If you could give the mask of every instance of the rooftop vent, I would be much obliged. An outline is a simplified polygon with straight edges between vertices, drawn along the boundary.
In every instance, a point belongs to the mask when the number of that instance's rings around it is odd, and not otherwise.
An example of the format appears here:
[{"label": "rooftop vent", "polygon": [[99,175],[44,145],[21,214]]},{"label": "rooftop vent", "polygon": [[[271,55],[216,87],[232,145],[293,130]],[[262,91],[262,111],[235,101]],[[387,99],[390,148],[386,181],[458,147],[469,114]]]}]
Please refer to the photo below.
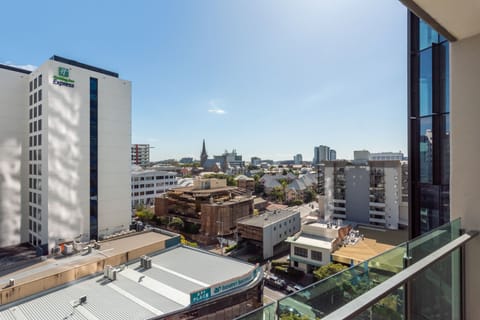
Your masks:
[{"label": "rooftop vent", "polygon": [[142,256],[140,260],[141,264],[142,267],[146,269],[150,269],[152,266],[152,258],[145,255],[143,256]]}]

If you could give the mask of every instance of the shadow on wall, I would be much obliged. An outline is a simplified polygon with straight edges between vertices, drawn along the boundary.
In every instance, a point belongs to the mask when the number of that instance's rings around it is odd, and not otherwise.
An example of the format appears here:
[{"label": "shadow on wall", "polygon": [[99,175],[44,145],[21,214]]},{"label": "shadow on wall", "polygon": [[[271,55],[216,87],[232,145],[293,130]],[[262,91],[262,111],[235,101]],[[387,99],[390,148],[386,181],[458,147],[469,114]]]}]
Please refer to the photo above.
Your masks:
[{"label": "shadow on wall", "polygon": [[[82,226],[86,226],[90,224],[84,220],[89,218],[89,212],[85,212],[89,207],[89,173],[88,169],[89,139],[89,101],[85,101],[77,92],[64,87],[55,87],[49,92],[47,113],[48,115],[48,167],[44,168],[48,174],[48,218],[50,226],[57,226],[54,230],[48,230],[50,239],[69,239],[80,235],[76,240],[89,240],[89,230],[85,230]],[[80,128],[86,128],[85,137],[79,137]],[[85,109],[83,116],[80,111]],[[87,186],[80,189],[79,186]]]},{"label": "shadow on wall", "polygon": [[2,154],[0,160],[0,247],[19,244],[21,241],[21,165],[22,143],[14,138],[0,137],[0,151]]}]

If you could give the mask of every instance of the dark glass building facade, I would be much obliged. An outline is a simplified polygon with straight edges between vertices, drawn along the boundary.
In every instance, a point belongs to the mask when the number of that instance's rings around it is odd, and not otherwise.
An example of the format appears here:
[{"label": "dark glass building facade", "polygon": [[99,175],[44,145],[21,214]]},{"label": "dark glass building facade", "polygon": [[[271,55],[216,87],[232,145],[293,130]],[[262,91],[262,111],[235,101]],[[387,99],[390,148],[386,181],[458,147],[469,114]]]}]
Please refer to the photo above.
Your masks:
[{"label": "dark glass building facade", "polygon": [[450,221],[449,206],[450,129],[449,82],[449,42],[427,24],[413,14],[409,13],[409,124],[409,163],[410,185],[409,191],[410,231],[410,239]]},{"label": "dark glass building facade", "polygon": [[98,79],[94,78],[90,78],[90,239],[98,240]]}]

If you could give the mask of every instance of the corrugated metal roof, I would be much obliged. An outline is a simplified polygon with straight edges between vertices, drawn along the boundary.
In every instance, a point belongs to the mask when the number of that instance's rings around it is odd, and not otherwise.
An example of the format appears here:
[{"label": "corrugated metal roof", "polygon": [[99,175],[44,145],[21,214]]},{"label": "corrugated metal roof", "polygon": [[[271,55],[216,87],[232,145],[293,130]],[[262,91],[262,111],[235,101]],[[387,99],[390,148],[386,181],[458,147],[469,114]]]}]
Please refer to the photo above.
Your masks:
[{"label": "corrugated metal roof", "polygon": [[[180,246],[175,248],[164,250],[152,256],[152,269],[146,269],[142,268],[139,261],[129,265],[125,269],[118,271],[116,281],[111,281],[99,275],[76,282],[39,295],[35,295],[27,299],[8,306],[0,306],[0,319],[13,320],[20,320],[24,317],[28,319],[70,319],[74,320],[111,319],[147,319],[162,314],[174,312],[189,305],[191,292],[244,275],[253,270],[253,265],[225,257],[215,255],[205,251]],[[78,307],[74,307],[81,296],[87,296],[87,302]]]}]

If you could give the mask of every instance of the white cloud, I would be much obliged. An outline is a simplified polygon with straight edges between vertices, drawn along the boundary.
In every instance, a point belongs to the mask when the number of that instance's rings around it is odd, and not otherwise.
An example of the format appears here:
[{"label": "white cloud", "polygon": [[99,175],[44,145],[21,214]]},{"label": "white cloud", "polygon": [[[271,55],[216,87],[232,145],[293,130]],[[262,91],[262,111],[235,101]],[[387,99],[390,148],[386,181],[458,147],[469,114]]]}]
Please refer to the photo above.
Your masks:
[{"label": "white cloud", "polygon": [[23,65],[16,65],[10,62],[10,61],[6,61],[8,62],[2,63],[9,66],[26,70],[33,71],[38,68],[36,67],[38,66],[30,65],[31,64]]},{"label": "white cloud", "polygon": [[221,100],[215,99],[211,99],[208,104],[210,108],[208,111],[210,113],[221,115],[223,115],[227,113],[226,110],[225,110],[219,107],[223,104],[222,103]]},{"label": "white cloud", "polygon": [[212,108],[214,109],[209,109],[208,112],[211,113],[217,114],[221,115],[226,114],[226,111],[222,109],[218,108]]}]

